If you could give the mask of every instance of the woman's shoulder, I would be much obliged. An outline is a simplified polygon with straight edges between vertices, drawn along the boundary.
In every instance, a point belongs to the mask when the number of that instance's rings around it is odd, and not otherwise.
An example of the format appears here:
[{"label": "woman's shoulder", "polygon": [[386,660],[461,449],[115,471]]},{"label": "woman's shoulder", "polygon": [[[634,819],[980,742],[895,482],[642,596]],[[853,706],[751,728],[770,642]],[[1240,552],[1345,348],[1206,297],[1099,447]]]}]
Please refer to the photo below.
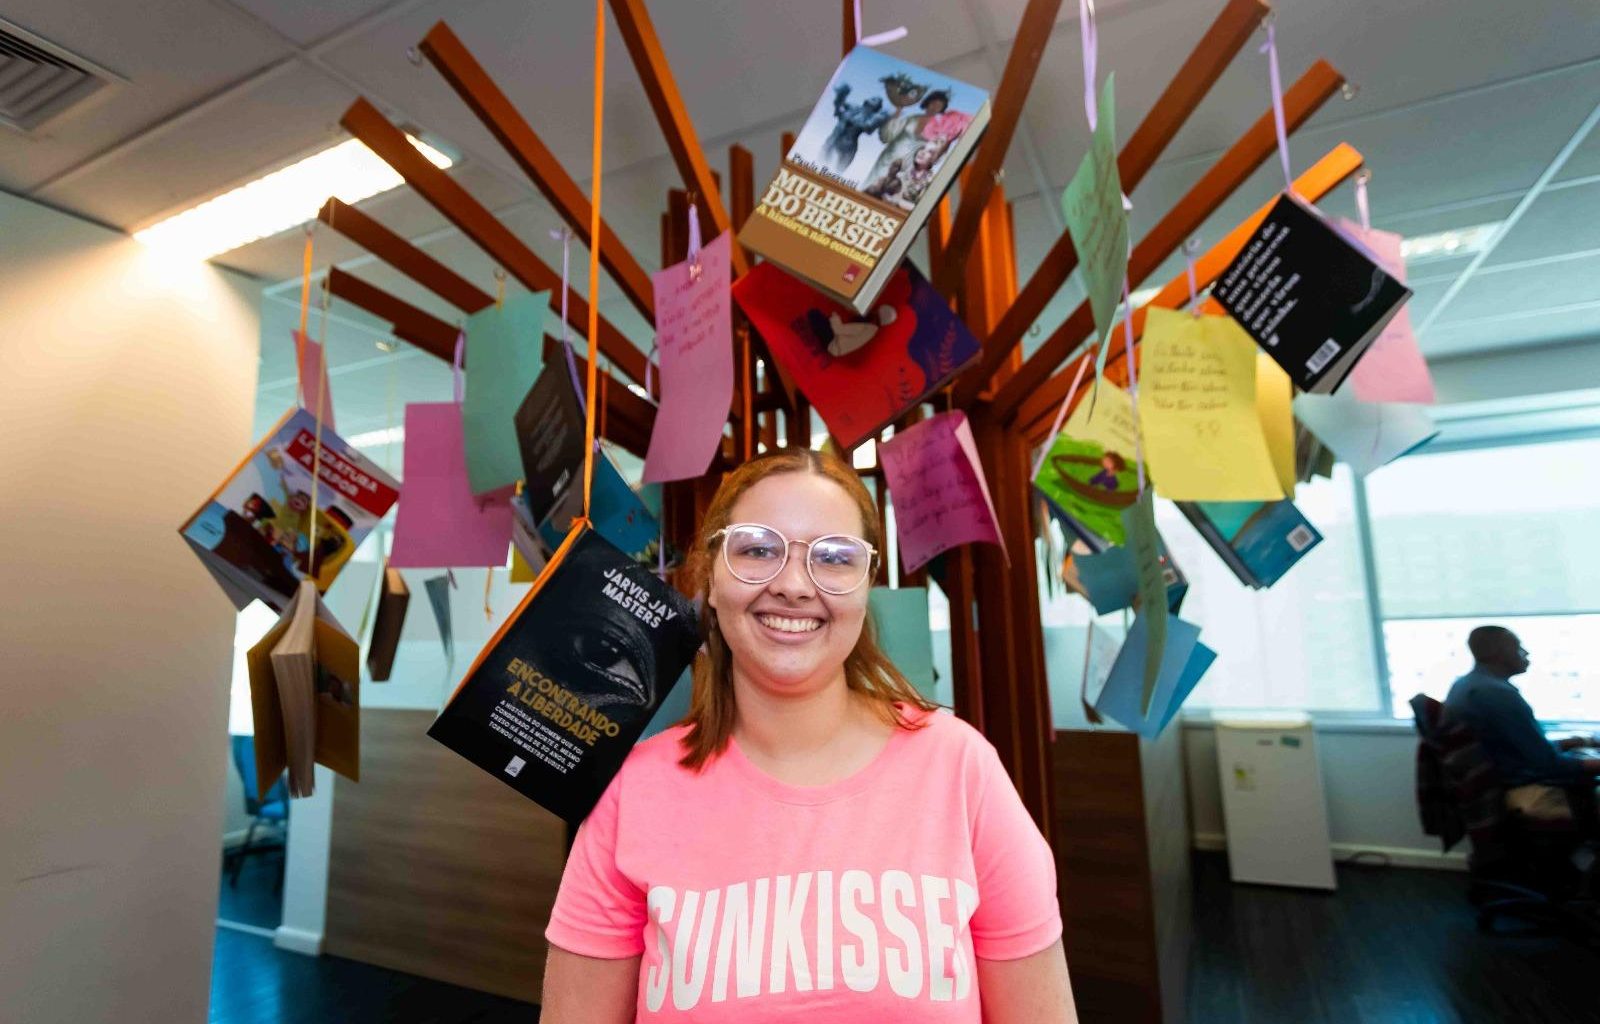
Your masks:
[{"label": "woman's shoulder", "polygon": [[971,724],[944,709],[926,710],[903,704],[896,704],[897,710],[903,722],[912,727],[912,735],[919,738],[919,744],[939,756],[968,755],[963,760],[981,761],[982,758],[994,756],[992,744]]},{"label": "woman's shoulder", "polygon": [[687,771],[677,764],[687,751],[683,741],[691,728],[686,724],[678,724],[670,727],[636,744],[625,759],[620,773],[631,775],[656,775],[664,772]]}]

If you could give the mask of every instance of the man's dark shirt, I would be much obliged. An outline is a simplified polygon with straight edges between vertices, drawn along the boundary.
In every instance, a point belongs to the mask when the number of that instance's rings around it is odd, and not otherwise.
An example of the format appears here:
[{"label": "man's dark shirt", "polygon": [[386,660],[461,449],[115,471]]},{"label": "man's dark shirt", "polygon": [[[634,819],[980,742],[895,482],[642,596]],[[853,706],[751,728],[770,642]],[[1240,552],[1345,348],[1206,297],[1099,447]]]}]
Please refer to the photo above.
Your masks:
[{"label": "man's dark shirt", "polygon": [[1531,708],[1516,686],[1479,665],[1452,685],[1445,702],[1446,711],[1467,725],[1476,736],[1507,787],[1539,783],[1556,785],[1582,781],[1588,777],[1576,761],[1563,756],[1544,734]]}]

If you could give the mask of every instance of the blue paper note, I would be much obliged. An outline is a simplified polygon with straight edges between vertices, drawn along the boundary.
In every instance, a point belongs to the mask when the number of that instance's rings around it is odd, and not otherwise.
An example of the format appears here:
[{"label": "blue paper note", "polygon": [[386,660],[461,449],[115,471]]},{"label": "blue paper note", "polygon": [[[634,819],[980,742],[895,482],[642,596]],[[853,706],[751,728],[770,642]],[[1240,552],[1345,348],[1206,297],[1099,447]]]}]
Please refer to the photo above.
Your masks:
[{"label": "blue paper note", "polygon": [[1145,738],[1153,739],[1171,722],[1200,679],[1215,659],[1215,653],[1198,641],[1199,627],[1175,617],[1166,620],[1166,640],[1148,712],[1141,710],[1146,653],[1149,649],[1149,627],[1144,615],[1135,619],[1096,704],[1096,710]]},{"label": "blue paper note", "polygon": [[1138,577],[1132,552],[1128,548],[1117,546],[1096,554],[1074,554],[1072,560],[1080,582],[1097,614],[1105,614],[1131,606],[1138,591]]},{"label": "blue paper note", "polygon": [[869,593],[869,609],[873,622],[879,647],[906,679],[924,696],[930,699],[935,699],[935,674],[927,589],[920,587],[874,587]]}]

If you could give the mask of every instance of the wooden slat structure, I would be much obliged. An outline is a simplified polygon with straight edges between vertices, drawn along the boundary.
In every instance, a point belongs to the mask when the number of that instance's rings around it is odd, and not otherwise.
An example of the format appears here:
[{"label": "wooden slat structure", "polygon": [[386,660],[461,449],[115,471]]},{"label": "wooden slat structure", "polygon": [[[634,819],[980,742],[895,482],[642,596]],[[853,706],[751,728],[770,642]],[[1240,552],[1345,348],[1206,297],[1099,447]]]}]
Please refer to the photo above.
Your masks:
[{"label": "wooden slat structure", "polygon": [[[1034,819],[1056,847],[1064,902],[1071,891],[1067,949],[1091,949],[1099,913],[1114,913],[1121,895],[1095,883],[1096,861],[1077,845],[1108,815],[1135,829],[1138,815],[1128,808],[1106,809],[1062,765],[1094,762],[1094,749],[1057,736],[1049,699],[1034,550],[1030,463],[1079,363],[1070,359],[1093,330],[1085,303],[1026,361],[1019,341],[1077,265],[1072,243],[1064,233],[1025,284],[1017,275],[1012,212],[998,174],[1059,10],[1060,0],[1029,0],[1015,33],[988,130],[964,173],[957,196],[945,198],[927,226],[932,279],[984,343],[981,361],[928,403],[934,412],[966,412],[989,485],[1005,547],[972,545],[949,552],[935,574],[950,601],[954,710],[989,737]],[[753,157],[740,146],[729,148],[725,184],[707,160],[643,0],[607,0],[684,186],[669,192],[661,217],[660,264],[682,259],[691,205],[711,219],[707,235],[740,227],[758,202]],[[760,337],[736,311],[731,433],[705,476],[665,486],[662,523],[671,543],[687,547],[723,472],[779,445],[810,445],[812,421],[806,399],[782,376]],[[421,42],[423,52],[579,236],[587,241],[589,202],[538,135],[449,28],[440,23]],[[1223,0],[1217,17],[1120,151],[1118,165],[1126,191],[1134,191],[1267,14],[1265,0]],[[369,103],[359,99],[342,121],[502,267],[532,289],[559,288],[559,278],[445,172],[434,167]],[[1134,248],[1128,273],[1135,286],[1151,274],[1269,158],[1276,143],[1269,111],[1256,121]],[[325,220],[463,311],[484,307],[487,295],[408,246],[370,218],[330,202]],[[655,410],[612,379],[611,370],[642,384],[646,357],[602,318],[598,346],[611,365],[601,376],[607,436],[641,453],[648,442]],[[396,333],[447,359],[456,328],[335,269],[331,289],[394,324]],[[1173,995],[1164,926],[1151,923],[1137,940],[1152,957],[1155,991],[1121,1018],[1083,999],[1083,1020],[1169,1021],[1182,999]],[[653,323],[648,274],[609,226],[593,243],[616,286]],[[1343,83],[1338,71],[1318,61],[1284,95],[1289,131],[1302,125]],[[1362,158],[1341,145],[1297,178],[1296,191],[1313,202],[1357,170]],[[1201,256],[1196,274],[1206,286],[1237,253],[1265,207]],[[1182,879],[1141,881],[1156,920],[1166,920]],[[1115,992],[1117,978],[1102,975],[1092,952],[1072,961],[1079,984]],[[851,0],[842,0],[842,47],[847,53],[860,36]],[[1152,305],[1176,307],[1188,298],[1182,274],[1163,289]],[[581,333],[588,305],[573,296],[569,320]],[[1120,744],[1116,756],[1128,762],[1130,736],[1093,740]],[[1116,377],[1127,372],[1120,344],[1107,371]],[[749,260],[733,246],[733,275],[744,274]],[[883,497],[881,469],[861,472]],[[925,415],[917,408],[899,422],[902,428]],[[1143,309],[1134,312],[1135,332],[1143,328]]]}]

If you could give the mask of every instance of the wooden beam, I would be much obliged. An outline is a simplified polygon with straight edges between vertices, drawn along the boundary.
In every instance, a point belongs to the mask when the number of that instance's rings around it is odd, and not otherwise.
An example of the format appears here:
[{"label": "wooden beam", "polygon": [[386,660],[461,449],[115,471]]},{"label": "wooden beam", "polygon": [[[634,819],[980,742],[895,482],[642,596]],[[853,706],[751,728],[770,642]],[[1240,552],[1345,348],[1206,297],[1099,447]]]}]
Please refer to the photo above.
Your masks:
[{"label": "wooden beam", "polygon": [[972,158],[942,262],[935,269],[935,285],[947,295],[954,292],[964,272],[968,250],[976,235],[991,192],[995,185],[1057,16],[1061,0],[1029,0],[1019,24],[999,87],[992,101],[990,122]]},{"label": "wooden beam", "polygon": [[[588,246],[591,211],[589,200],[541,139],[447,24],[441,21],[428,32],[419,48],[540,190],[578,239]],[[653,288],[648,274],[604,219],[600,227],[600,261],[633,305],[653,324],[654,320]]]},{"label": "wooden beam", "polygon": [[336,198],[329,198],[320,211],[317,218],[408,276],[421,285],[468,314],[477,312],[495,301],[493,296],[483,291],[359,209]]},{"label": "wooden beam", "polygon": [[335,266],[328,270],[328,287],[330,294],[349,302],[390,323],[396,336],[449,363],[453,361],[455,344],[460,328],[444,321]]},{"label": "wooden beam", "polygon": [[[732,230],[732,224],[652,23],[644,0],[609,0],[617,25],[686,187],[698,193],[711,217],[716,232]],[[741,276],[748,270],[748,263],[740,245],[731,245],[731,259],[735,276]]]},{"label": "wooden beam", "polygon": [[[1074,361],[1023,398],[1010,422],[1033,441],[1043,440],[1059,404],[1066,395],[1078,363]],[[1360,169],[1362,162],[1361,154],[1348,144],[1342,143],[1295,180],[1294,192],[1309,202],[1316,202]],[[1239,253],[1276,201],[1276,195],[1196,261],[1196,287],[1202,289],[1213,283]],[[1136,338],[1142,335],[1146,311],[1151,307],[1178,309],[1188,300],[1187,274],[1179,274],[1169,281],[1155,298],[1135,312],[1133,324]],[[1123,345],[1115,344],[1107,361],[1108,374],[1123,361]],[[1214,303],[1208,303],[1208,312],[1222,312]],[[1090,381],[1087,376],[1079,393],[1086,393]],[[1119,327],[1113,330],[1113,338],[1121,338]],[[998,395],[994,410],[1000,412]],[[1087,352],[1078,359],[1090,358]]]},{"label": "wooden beam", "polygon": [[[1230,0],[1123,147],[1118,158],[1119,176],[1125,191],[1131,195],[1159,157],[1250,36],[1268,9],[1264,0]],[[981,363],[956,385],[957,402],[967,405],[989,381],[1076,267],[1077,255],[1069,234],[1063,231],[996,328],[985,338]]]},{"label": "wooden beam", "polygon": [[[485,252],[532,291],[551,291],[551,307],[560,310],[561,278],[451,177],[423,157],[398,129],[369,102],[361,97],[344,113],[340,123],[390,165],[422,196]],[[599,349],[631,380],[643,382],[644,355],[604,317],[599,318]],[[580,334],[587,329],[588,302],[574,294],[568,298],[568,321]]]},{"label": "wooden beam", "polygon": [[842,0],[842,46],[841,51],[842,57],[847,56],[858,43],[860,26],[856,24],[854,9],[856,0]]},{"label": "wooden beam", "polygon": [[[1191,236],[1277,149],[1273,113],[1269,108],[1175,205],[1137,245],[1130,256],[1128,271],[1130,288],[1136,288]],[[1003,417],[1009,414],[1026,394],[1030,386],[1043,381],[1093,330],[1092,314],[1086,301],[1033,353],[1013,380],[995,395],[995,408]],[[1284,102],[1287,130],[1293,132],[1311,116],[1343,85],[1343,75],[1320,59],[1285,93]]]},{"label": "wooden beam", "polygon": [[[653,405],[636,395],[602,368],[599,374],[601,385],[597,390],[604,405],[605,437],[641,458],[646,454],[657,411]],[[560,340],[547,335],[544,339],[543,358],[546,366],[556,362],[566,363]],[[588,360],[575,347],[574,354],[579,380],[586,379]]]}]

